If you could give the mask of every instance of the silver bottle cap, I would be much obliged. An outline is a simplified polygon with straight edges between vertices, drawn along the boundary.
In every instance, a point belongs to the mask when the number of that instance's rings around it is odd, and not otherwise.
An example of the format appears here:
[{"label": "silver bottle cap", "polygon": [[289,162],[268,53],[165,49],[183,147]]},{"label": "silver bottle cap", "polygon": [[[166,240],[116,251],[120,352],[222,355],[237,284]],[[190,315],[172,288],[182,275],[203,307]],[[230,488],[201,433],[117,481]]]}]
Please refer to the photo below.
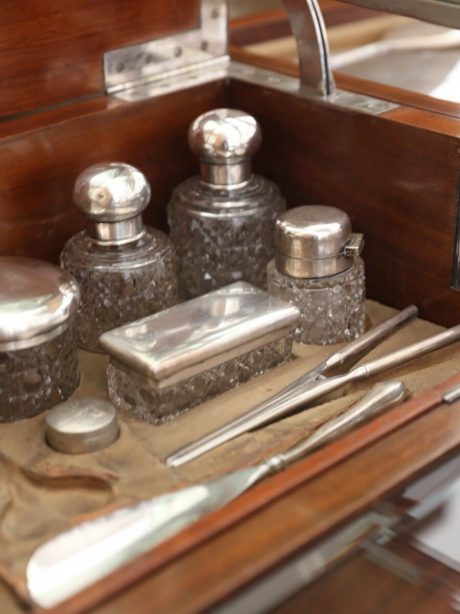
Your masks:
[{"label": "silver bottle cap", "polygon": [[133,241],[140,237],[144,230],[141,213],[148,206],[151,195],[150,185],[144,174],[131,165],[119,162],[112,162],[93,165],[81,173],[77,178],[74,189],[74,200],[79,210],[89,219],[94,222],[92,230],[94,238],[101,242],[117,245]]},{"label": "silver bottle cap", "polygon": [[117,439],[119,432],[115,409],[110,402],[95,398],[87,398],[67,401],[56,406],[49,411],[46,417],[46,437],[50,446],[58,451],[70,454],[80,454],[92,452],[105,448]]},{"label": "silver bottle cap", "polygon": [[289,276],[299,278],[318,278],[338,274],[348,269],[353,263],[353,257],[361,253],[364,243],[362,234],[353,234],[349,216],[343,211],[333,207],[318,205],[310,205],[290,209],[279,217],[275,225],[276,267],[280,272]]},{"label": "silver bottle cap", "polygon": [[70,317],[77,309],[79,298],[79,291],[77,283],[71,275],[58,267],[39,260],[19,257],[0,257],[0,351],[12,351],[33,347],[51,339],[65,330],[70,322]]},{"label": "silver bottle cap", "polygon": [[242,111],[224,108],[214,110],[201,115],[190,125],[188,138],[191,150],[200,157],[201,163],[200,171],[202,179],[206,182],[218,186],[232,186],[240,184],[248,180],[252,175],[250,159],[260,146],[261,140],[261,133],[259,125],[254,117]]}]

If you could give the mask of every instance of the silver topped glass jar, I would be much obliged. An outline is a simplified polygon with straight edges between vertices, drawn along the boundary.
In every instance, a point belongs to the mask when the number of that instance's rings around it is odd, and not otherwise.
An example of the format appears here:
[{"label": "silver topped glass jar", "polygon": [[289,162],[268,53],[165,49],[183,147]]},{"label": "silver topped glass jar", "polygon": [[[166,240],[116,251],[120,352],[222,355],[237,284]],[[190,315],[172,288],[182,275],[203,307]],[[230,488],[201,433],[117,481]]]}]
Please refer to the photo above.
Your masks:
[{"label": "silver topped glass jar", "polygon": [[114,404],[154,423],[161,423],[290,359],[294,332],[299,320],[299,312],[297,308],[245,282],[239,282],[176,306],[170,309],[106,333],[100,338],[101,346],[109,353],[108,382],[109,396]]},{"label": "silver topped glass jar", "polygon": [[33,259],[14,257],[0,257],[0,421],[10,421],[31,417],[59,402],[68,398],[77,387],[80,381],[73,327],[73,320],[79,297],[78,285],[72,276],[58,267]]},{"label": "silver topped glass jar", "polygon": [[266,288],[266,265],[274,255],[273,230],[275,219],[286,207],[285,201],[276,185],[261,176],[251,173],[251,158],[261,144],[261,130],[255,118],[241,111],[230,109],[218,109],[201,115],[190,126],[188,138],[191,150],[200,157],[200,176],[191,177],[175,189],[168,207],[168,217],[172,240],[178,253],[180,289],[185,297],[195,297],[231,283],[244,280],[262,288]]},{"label": "silver topped glass jar", "polygon": [[364,264],[360,256],[363,246],[363,235],[352,233],[351,223],[347,213],[333,207],[312,205],[292,209],[280,216],[275,225],[276,256],[268,265],[268,289],[270,293],[290,302],[298,307],[301,313],[300,325],[296,333],[296,341],[307,344],[325,345],[353,339],[362,334],[365,328],[365,277]]},{"label": "silver topped glass jar", "polygon": [[92,222],[90,230],[81,232],[70,239],[66,244],[61,255],[61,266],[73,274],[79,284],[81,292],[81,302],[76,317],[77,342],[80,346],[91,351],[99,351],[98,340],[101,334],[108,330],[165,309],[178,302],[175,252],[169,238],[159,230],[144,226],[141,214],[150,201],[151,191],[146,177],[137,169],[127,164],[115,162],[95,165],[87,169],[77,178],[74,191],[74,200],[81,212]]}]

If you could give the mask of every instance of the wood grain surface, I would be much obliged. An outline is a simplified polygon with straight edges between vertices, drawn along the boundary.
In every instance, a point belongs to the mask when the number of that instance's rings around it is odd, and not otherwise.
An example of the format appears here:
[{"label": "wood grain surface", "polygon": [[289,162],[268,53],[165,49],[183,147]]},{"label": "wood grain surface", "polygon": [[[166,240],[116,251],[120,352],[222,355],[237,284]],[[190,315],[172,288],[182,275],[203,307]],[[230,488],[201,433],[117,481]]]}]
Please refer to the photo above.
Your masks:
[{"label": "wood grain surface", "polygon": [[18,120],[20,132],[6,134],[0,141],[0,254],[23,255],[56,261],[64,243],[70,236],[85,226],[85,222],[72,203],[73,186],[78,173],[93,163],[118,160],[133,164],[142,170],[150,180],[152,188],[152,201],[144,216],[146,222],[165,228],[166,206],[172,189],[177,183],[198,171],[198,162],[189,151],[186,138],[188,126],[196,116],[208,109],[225,105],[224,83],[217,82],[206,86],[188,90],[186,96],[182,93],[165,96],[159,101],[149,101],[132,104],[117,103],[109,99],[78,105],[74,108],[47,112],[48,123],[40,123],[43,119],[35,116]]},{"label": "wood grain surface", "polygon": [[157,0],[138,0],[131,2],[120,0],[61,0],[54,2],[47,0],[3,0],[0,4],[0,71],[2,86],[0,93],[0,116],[15,114],[59,103],[84,96],[89,96],[103,92],[103,51],[141,42],[178,31],[193,28],[198,21],[198,0],[179,1]]},{"label": "wood grain surface", "polygon": [[230,89],[230,104],[256,115],[263,129],[264,144],[257,162],[257,170],[279,184],[291,206],[318,203],[339,207],[350,214],[355,231],[364,233],[366,244],[363,254],[367,269],[368,297],[399,308],[411,303],[419,305],[423,318],[450,326],[459,322],[460,292],[451,289],[453,242],[457,214],[460,161],[460,121],[405,107],[382,116],[372,116],[309,99],[294,98],[287,94],[239,82],[232,82]]}]

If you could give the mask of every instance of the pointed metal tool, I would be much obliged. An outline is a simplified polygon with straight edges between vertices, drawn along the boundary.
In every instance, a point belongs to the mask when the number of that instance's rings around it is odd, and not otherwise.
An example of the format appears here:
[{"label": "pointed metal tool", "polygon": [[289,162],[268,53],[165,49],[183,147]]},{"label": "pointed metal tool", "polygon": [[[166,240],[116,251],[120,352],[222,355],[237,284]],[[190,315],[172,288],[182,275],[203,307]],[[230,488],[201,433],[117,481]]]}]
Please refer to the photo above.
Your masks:
[{"label": "pointed metal tool", "polygon": [[460,339],[460,326],[454,328],[392,353],[381,359],[367,363],[346,372],[352,366],[375,346],[417,315],[418,311],[415,306],[410,306],[355,340],[347,344],[329,356],[325,361],[296,380],[277,394],[224,425],[205,435],[198,440],[176,451],[167,458],[166,463],[170,466],[177,467],[194,459],[228,441],[244,433],[284,417],[301,407],[305,406],[348,383],[364,379],[456,341]]}]

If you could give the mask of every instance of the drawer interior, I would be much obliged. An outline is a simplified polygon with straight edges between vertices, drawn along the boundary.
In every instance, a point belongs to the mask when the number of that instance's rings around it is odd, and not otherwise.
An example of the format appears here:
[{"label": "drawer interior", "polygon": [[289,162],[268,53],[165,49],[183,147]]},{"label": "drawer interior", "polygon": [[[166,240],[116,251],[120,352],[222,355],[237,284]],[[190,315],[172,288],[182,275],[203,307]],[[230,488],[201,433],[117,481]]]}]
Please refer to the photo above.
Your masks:
[{"label": "drawer interior", "polygon": [[[20,595],[24,595],[25,566],[32,551],[41,543],[75,524],[132,503],[192,484],[204,482],[230,471],[257,464],[273,454],[284,451],[316,429],[325,421],[341,413],[365,394],[371,385],[391,379],[403,379],[412,397],[425,393],[454,375],[457,371],[460,349],[456,346],[439,351],[369,380],[348,386],[319,401],[315,406],[235,439],[193,461],[175,469],[165,466],[164,459],[173,451],[246,411],[263,399],[267,398],[325,359],[336,348],[295,345],[293,361],[205,403],[161,426],[150,425],[124,411],[117,412],[122,433],[117,441],[106,449],[90,454],[72,456],[53,451],[46,443],[44,436],[44,413],[32,419],[0,425],[0,501],[2,513],[0,527],[0,576]],[[80,352],[82,382],[74,397],[106,397],[106,356]],[[416,318],[374,349],[364,360],[375,358],[441,331],[441,327]],[[392,315],[394,310],[369,300],[367,304],[368,326],[374,326]],[[3,603],[11,604],[11,612],[21,612],[20,608],[0,584],[0,597]],[[353,446],[359,451],[360,439],[355,438]]]}]

